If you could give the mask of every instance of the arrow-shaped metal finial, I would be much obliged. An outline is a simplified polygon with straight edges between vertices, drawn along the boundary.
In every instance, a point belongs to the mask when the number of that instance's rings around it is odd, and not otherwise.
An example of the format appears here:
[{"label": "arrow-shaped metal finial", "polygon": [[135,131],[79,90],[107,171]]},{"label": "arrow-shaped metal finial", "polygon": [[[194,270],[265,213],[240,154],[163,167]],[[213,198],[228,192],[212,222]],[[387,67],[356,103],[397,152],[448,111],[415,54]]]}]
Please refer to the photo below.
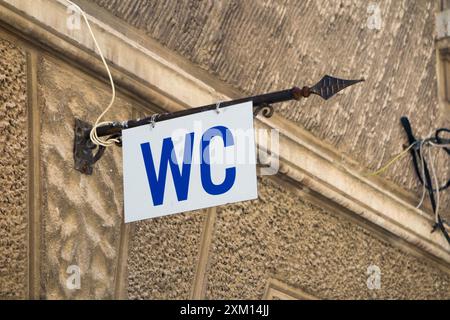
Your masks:
[{"label": "arrow-shaped metal finial", "polygon": [[[266,117],[270,117],[274,114],[273,104],[309,97],[312,93],[318,95],[327,100],[343,89],[365,80],[345,80],[336,78],[326,75],[321,81],[311,88],[306,86],[301,89],[297,87],[281,91],[250,97],[208,105],[190,109],[182,110],[176,112],[159,114],[141,119],[110,123],[100,126],[96,128],[97,135],[101,137],[109,136],[109,138],[114,137],[120,137],[123,130],[158,122],[212,110],[217,110],[218,107],[223,108],[248,102],[252,102],[254,109],[254,116],[261,112]],[[75,132],[75,145],[74,150],[75,168],[85,174],[91,174],[93,165],[101,156],[103,153],[100,149],[94,156],[92,148],[93,144],[89,136],[92,126],[86,125],[81,121],[76,121]]]},{"label": "arrow-shaped metal finial", "polygon": [[326,75],[315,85],[308,90],[312,94],[320,95],[323,99],[327,100],[333,96],[337,93],[350,86],[360,82],[365,81],[364,79],[358,80],[347,80],[336,78]]}]

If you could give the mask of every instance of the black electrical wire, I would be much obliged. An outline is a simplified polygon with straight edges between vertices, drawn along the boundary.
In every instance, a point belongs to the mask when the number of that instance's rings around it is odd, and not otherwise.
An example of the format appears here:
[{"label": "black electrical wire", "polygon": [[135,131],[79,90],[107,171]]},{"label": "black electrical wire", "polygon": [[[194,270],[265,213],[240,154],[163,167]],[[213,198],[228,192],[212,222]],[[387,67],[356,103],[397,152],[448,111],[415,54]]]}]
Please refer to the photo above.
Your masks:
[{"label": "black electrical wire", "polygon": [[[440,134],[444,132],[449,133],[450,133],[450,129],[445,128],[441,128],[441,129],[436,130],[435,137],[437,143],[440,144],[448,144],[449,142],[448,138],[445,142],[440,136]],[[446,147],[444,147],[444,149],[450,156],[450,149]]]},{"label": "black electrical wire", "polygon": [[[425,186],[429,196],[433,212],[436,214],[437,208],[435,195],[436,189],[439,192],[445,190],[450,187],[450,178],[444,186],[434,189],[428,165],[422,155],[420,146],[424,141],[417,140],[414,135],[408,117],[402,117],[401,122],[406,133],[410,144],[416,144],[415,148],[411,149],[411,153],[415,170],[421,184]],[[450,133],[450,129],[443,128],[436,130],[435,137],[432,141],[434,144],[443,146],[450,144],[450,140],[441,138],[441,133]],[[438,213],[436,222],[431,232],[435,232],[438,228],[441,231],[450,245],[450,236],[447,231],[443,220]],[[424,164],[422,168],[424,176],[423,179],[419,167],[419,162]],[[450,149],[446,147],[442,148],[450,155]]]}]

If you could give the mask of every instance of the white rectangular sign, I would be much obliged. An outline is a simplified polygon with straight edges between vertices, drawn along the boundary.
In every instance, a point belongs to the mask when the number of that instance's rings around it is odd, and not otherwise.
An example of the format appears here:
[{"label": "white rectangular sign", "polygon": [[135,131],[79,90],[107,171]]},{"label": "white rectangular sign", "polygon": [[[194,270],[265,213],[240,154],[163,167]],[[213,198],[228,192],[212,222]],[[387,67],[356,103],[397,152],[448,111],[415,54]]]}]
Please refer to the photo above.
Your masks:
[{"label": "white rectangular sign", "polygon": [[156,123],[155,127],[149,125],[123,130],[123,162],[125,222],[130,222],[230,203],[257,199],[257,184],[252,102],[221,108],[219,112],[214,110]]}]

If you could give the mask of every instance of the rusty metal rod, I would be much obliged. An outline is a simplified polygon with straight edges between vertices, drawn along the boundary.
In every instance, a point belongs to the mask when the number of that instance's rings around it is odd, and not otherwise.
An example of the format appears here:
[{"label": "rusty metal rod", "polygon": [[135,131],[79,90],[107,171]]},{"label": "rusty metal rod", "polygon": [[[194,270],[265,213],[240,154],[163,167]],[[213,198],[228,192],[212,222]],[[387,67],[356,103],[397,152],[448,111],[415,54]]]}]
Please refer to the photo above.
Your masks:
[{"label": "rusty metal rod", "polygon": [[[271,106],[272,104],[301,99],[303,97],[308,97],[312,94],[318,95],[327,100],[347,87],[365,80],[364,79],[356,80],[345,80],[325,75],[318,83],[312,87],[303,87],[301,90],[298,86],[290,89],[229,101],[221,102],[219,108],[225,108],[229,106],[252,101],[255,108],[259,111],[262,106]],[[123,129],[133,128],[154,122],[158,122],[194,114],[216,109],[218,104],[212,104],[204,106],[171,113],[157,114],[143,119],[131,120],[120,122],[114,122],[108,125],[101,126],[97,128],[97,134],[99,137],[108,136],[120,136]],[[266,115],[271,116],[271,113]]]},{"label": "rusty metal rod", "polygon": [[[119,134],[122,130],[136,127],[152,123],[152,119],[155,122],[159,122],[185,116],[217,109],[217,104],[211,104],[195,108],[183,110],[171,113],[164,113],[155,115],[154,118],[148,117],[142,119],[123,121],[125,122],[114,122],[108,125],[101,126],[97,128],[97,134],[99,137],[108,136]],[[253,106],[256,107],[289,101],[292,100],[299,100],[303,97],[307,97],[311,94],[309,86],[302,89],[294,87],[290,89],[256,96],[243,98],[235,100],[221,102],[219,107],[224,108],[242,103],[253,101]]]},{"label": "rusty metal rod", "polygon": [[[260,113],[264,116],[269,118],[273,115],[274,111],[272,104],[295,100],[299,100],[303,97],[308,97],[312,94],[317,95],[327,100],[347,87],[365,80],[346,80],[333,77],[326,75],[314,86],[301,88],[296,87],[286,90],[223,102],[180,111],[172,113],[155,114],[144,119],[130,120],[122,122],[113,122],[107,125],[100,126],[96,130],[99,137],[121,138],[122,130],[185,116],[226,107],[252,101],[254,109],[253,111],[254,117]],[[74,154],[75,168],[81,172],[90,175],[93,171],[93,166],[102,156],[106,148],[100,145],[94,155],[96,146],[90,138],[91,125],[77,118],[75,124]],[[121,146],[120,140],[117,145]]]}]

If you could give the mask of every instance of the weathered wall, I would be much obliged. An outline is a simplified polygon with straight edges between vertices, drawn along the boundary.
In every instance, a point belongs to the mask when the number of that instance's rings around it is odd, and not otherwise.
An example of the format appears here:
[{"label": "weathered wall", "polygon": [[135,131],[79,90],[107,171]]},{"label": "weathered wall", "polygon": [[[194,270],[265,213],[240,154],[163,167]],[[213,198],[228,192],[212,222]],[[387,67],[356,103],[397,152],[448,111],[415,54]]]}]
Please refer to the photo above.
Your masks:
[{"label": "weathered wall", "polygon": [[[444,273],[435,267],[396,248],[345,218],[331,212],[327,212],[305,202],[298,191],[289,186],[279,184],[265,178],[259,180],[259,197],[257,201],[235,204],[219,208],[216,223],[215,237],[212,243],[210,262],[207,279],[207,299],[262,299],[268,280],[274,278],[314,296],[325,299],[450,299],[450,275]],[[373,264],[381,268],[381,290],[369,290],[367,286],[367,268]]]},{"label": "weathered wall", "polygon": [[[140,14],[128,13],[130,1],[96,1],[107,8],[117,5],[114,12],[222,79],[249,94],[315,80],[326,72],[347,76],[371,75],[365,86],[374,90],[366,94],[361,87],[354,89],[354,98],[344,95],[327,104],[313,100],[296,109],[283,108],[283,114],[373,168],[400,149],[402,134],[398,127],[398,118],[403,112],[412,114],[419,104],[430,118],[420,124],[422,133],[439,114],[435,104],[435,74],[432,63],[432,7],[425,2],[414,3],[395,1],[383,1],[384,27],[379,33],[365,28],[366,11],[362,1],[332,2],[236,2],[133,2]],[[37,88],[41,120],[40,156],[42,185],[40,275],[41,299],[75,298],[114,298],[119,288],[130,299],[189,298],[195,277],[201,243],[206,246],[209,238],[203,238],[206,212],[197,212],[134,223],[130,233],[123,226],[121,163],[121,149],[109,148],[90,178],[73,170],[73,126],[75,116],[93,122],[109,101],[110,94],[108,85],[44,52],[39,52]],[[450,276],[435,265],[401,250],[338,214],[322,210],[301,199],[301,194],[290,186],[262,178],[259,184],[260,200],[218,208],[206,276],[206,298],[262,298],[268,279],[274,278],[321,298],[450,298]],[[2,40],[0,44],[0,159],[0,186],[0,298],[27,298],[27,105],[26,51]],[[120,95],[114,107],[114,119],[130,119],[141,107],[128,96]],[[380,266],[382,273],[382,290],[368,291],[366,269],[371,264]],[[72,291],[66,288],[67,268],[70,264],[81,267],[81,289]],[[412,175],[402,178],[400,166],[409,166],[405,160],[387,175],[406,188],[414,187]],[[127,265],[125,272],[118,267],[122,263]],[[324,107],[334,111],[321,113]],[[424,60],[425,68],[417,68]],[[424,117],[415,113],[416,120]]]},{"label": "weathered wall", "polygon": [[[39,64],[39,96],[42,124],[41,133],[41,157],[43,196],[42,218],[41,283],[44,298],[52,299],[69,298],[113,298],[120,239],[120,232],[123,221],[122,166],[121,148],[110,148],[96,167],[93,176],[84,176],[74,169],[73,157],[74,117],[93,122],[109,102],[110,94],[108,87],[74,69],[52,59],[42,58]],[[66,285],[68,277],[67,268],[72,265],[80,266],[81,273],[81,289],[69,291]],[[118,116],[125,119],[131,117],[132,106],[122,99],[118,99],[115,105],[115,111]]]},{"label": "weathered wall", "polygon": [[[378,168],[402,150],[406,138],[400,124],[400,116],[409,115],[418,136],[425,136],[441,122],[437,99],[434,41],[434,14],[438,1],[383,0],[375,2],[380,5],[382,21],[381,30],[370,29],[367,23],[369,2],[357,0],[322,1],[318,0],[300,1],[293,0],[243,1],[230,0],[216,1],[197,1],[95,0],[96,3],[212,74],[249,95],[290,87],[294,84],[302,86],[312,84],[326,74],[352,78],[366,77],[366,82],[327,102],[314,98],[297,104],[286,104],[277,109],[281,114],[297,123],[370,169]],[[419,195],[419,188],[409,156],[390,168],[385,174],[387,178]],[[448,171],[443,165],[442,174]]]},{"label": "weathered wall", "polygon": [[195,212],[166,217],[135,223],[135,231],[131,242],[128,263],[128,298],[133,299],[189,299],[196,269],[200,239],[205,213]]},{"label": "weathered wall", "polygon": [[[120,232],[123,222],[122,157],[120,148],[109,148],[103,158],[96,164],[93,177],[82,175],[73,169],[73,126],[75,117],[93,122],[110,100],[110,92],[108,86],[54,59],[43,58],[39,66],[39,87],[42,124],[42,136],[41,140],[43,192],[43,245],[41,261],[43,297],[51,299],[70,298],[116,298],[116,282],[122,277],[130,298],[164,299],[173,298],[188,299],[194,275],[204,214],[198,212],[137,223],[133,225],[129,246],[122,249],[129,255],[119,256]],[[69,265],[78,265],[82,271],[81,290],[68,290],[66,284],[68,278],[67,269]],[[132,119],[133,102],[118,98],[114,106],[114,113],[117,119]],[[123,261],[127,266],[125,274],[118,274],[118,259],[128,259]]]},{"label": "weathered wall", "polygon": [[27,171],[28,167],[27,156],[28,149],[27,142],[28,138],[27,131],[27,77],[26,56],[25,52],[13,44],[0,39],[0,167],[0,294],[0,298],[25,298],[27,285],[27,221]]}]

